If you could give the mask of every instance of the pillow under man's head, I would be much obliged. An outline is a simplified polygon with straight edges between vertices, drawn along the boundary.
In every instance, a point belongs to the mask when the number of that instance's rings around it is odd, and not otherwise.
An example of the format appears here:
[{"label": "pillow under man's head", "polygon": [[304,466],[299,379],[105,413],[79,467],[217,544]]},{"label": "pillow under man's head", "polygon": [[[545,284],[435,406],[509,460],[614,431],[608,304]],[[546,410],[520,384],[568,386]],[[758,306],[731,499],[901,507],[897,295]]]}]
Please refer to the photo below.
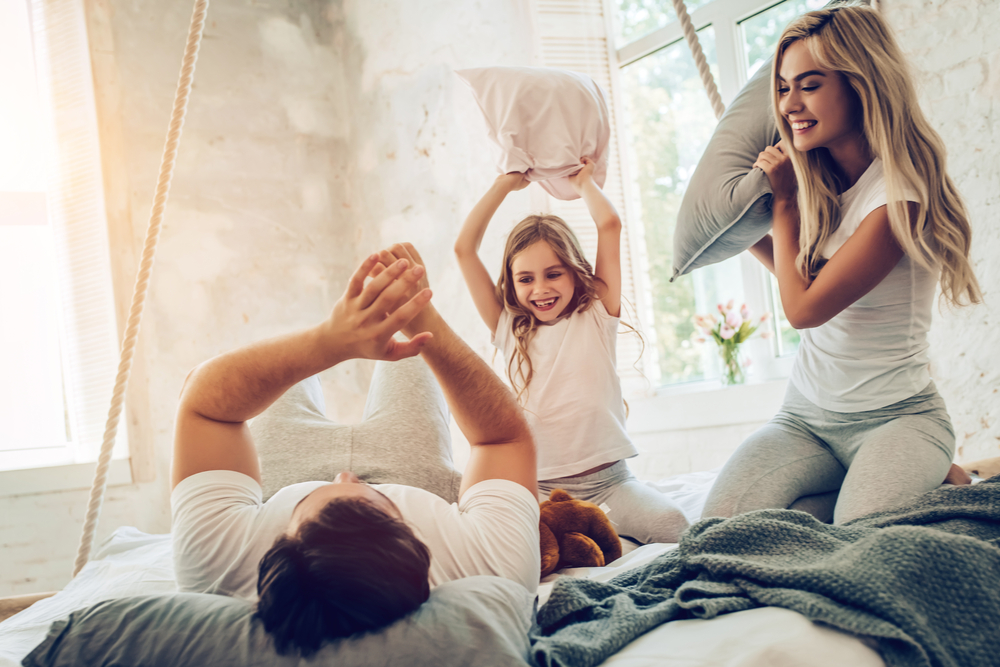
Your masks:
[{"label": "pillow under man's head", "polygon": [[[382,628],[420,607],[430,596],[429,578],[430,551],[395,510],[376,500],[359,497],[309,498],[326,487],[320,487],[297,507],[289,531],[278,538],[259,563],[257,615],[273,638],[278,653],[298,652],[307,657],[316,652],[326,641],[363,634]],[[309,503],[319,503],[314,511],[307,512]]]}]

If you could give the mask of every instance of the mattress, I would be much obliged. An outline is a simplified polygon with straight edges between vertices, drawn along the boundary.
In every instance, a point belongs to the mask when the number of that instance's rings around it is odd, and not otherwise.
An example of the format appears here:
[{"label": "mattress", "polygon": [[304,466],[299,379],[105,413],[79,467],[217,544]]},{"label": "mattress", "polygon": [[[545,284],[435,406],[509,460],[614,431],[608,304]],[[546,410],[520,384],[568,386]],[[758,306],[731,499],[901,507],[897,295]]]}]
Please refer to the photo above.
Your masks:
[{"label": "mattress", "polygon": [[[710,620],[691,619],[669,622],[639,637],[603,663],[608,667],[765,667],[830,667],[846,665],[853,667],[885,667],[878,654],[865,640],[811,621],[796,612],[780,608],[766,607],[724,615]],[[45,638],[52,622],[66,617],[72,612],[106,599],[176,591],[169,535],[148,535],[134,528],[124,527],[115,531],[93,554],[91,562],[58,594],[40,601],[0,624],[0,667],[17,667],[28,653]],[[606,581],[629,569],[641,566],[677,545],[655,544],[640,547],[626,542],[623,557],[605,567],[565,569],[547,577],[538,587],[539,606],[547,600],[557,577],[571,576]],[[712,471],[688,474],[650,485],[670,495],[692,522],[700,516],[705,498],[717,473]]]}]

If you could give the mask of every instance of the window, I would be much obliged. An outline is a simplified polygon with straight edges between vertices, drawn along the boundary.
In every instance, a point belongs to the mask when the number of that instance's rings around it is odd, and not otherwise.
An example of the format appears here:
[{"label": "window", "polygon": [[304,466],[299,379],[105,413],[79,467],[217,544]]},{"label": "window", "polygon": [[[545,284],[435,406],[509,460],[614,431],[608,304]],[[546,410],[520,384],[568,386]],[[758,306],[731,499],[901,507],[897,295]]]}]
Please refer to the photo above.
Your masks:
[{"label": "window", "polygon": [[[674,225],[684,191],[717,123],[670,0],[619,0],[615,34],[626,134],[624,143],[632,179],[632,200],[637,204],[629,223],[641,226],[645,241],[653,325],[662,385],[719,378],[722,366],[713,345],[693,343],[693,315],[713,312],[717,304],[733,300],[746,303],[757,313],[773,312],[777,334],[769,342],[754,338],[746,347],[759,378],[787,376],[792,355],[797,349],[798,335],[783,316],[774,280],[752,257],[742,256],[699,270],[670,283]],[[687,0],[687,5],[707,60],[726,104],[733,99],[745,81],[772,54],[783,27],[795,16],[825,4],[825,0],[785,0],[776,4],[760,0]]]},{"label": "window", "polygon": [[[6,65],[0,73],[0,364],[4,376],[0,388],[0,470],[71,464],[96,459],[117,367],[118,347],[92,79],[82,3],[17,0],[0,3],[0,58]],[[125,429],[120,429],[115,458],[126,456]]]}]

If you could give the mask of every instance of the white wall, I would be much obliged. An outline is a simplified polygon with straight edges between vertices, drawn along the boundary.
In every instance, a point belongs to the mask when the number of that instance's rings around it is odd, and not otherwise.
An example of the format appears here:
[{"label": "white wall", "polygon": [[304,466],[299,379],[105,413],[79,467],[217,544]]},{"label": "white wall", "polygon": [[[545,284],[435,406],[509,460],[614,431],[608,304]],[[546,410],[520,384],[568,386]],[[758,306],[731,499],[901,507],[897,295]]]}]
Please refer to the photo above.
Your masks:
[{"label": "white wall", "polygon": [[939,131],[948,148],[948,171],[966,199],[973,227],[972,259],[986,299],[982,306],[938,313],[931,333],[932,373],[949,408],[957,437],[959,459],[969,461],[1000,455],[1000,264],[995,260],[1000,254],[1000,137],[1000,55],[1000,4],[994,0],[929,0],[906,2],[892,0],[883,3],[886,13],[911,61],[921,88],[921,103],[932,125]]},{"label": "white wall", "polygon": [[[142,333],[147,344],[157,469],[155,483],[111,488],[102,515],[98,539],[118,525],[134,525],[148,532],[169,531],[168,478],[173,411],[185,373],[201,360],[236,345],[317,321],[328,312],[354,265],[371,250],[394,240],[413,240],[427,259],[437,306],[476,350],[490,354],[486,331],[475,314],[449,249],[463,217],[493,177],[477,109],[451,69],[492,64],[530,64],[532,47],[526,0],[509,2],[425,1],[213,0]],[[975,234],[974,256],[988,305],[938,316],[933,334],[935,376],[952,412],[965,459],[1000,454],[996,387],[1000,385],[999,269],[987,260],[1000,252],[1000,230],[995,223],[1000,175],[1000,148],[993,124],[1000,95],[1000,3],[990,0],[882,0],[888,18],[897,29],[923,86],[923,105],[950,148],[950,171],[969,202]],[[134,220],[147,217],[190,10],[187,0],[113,0],[115,42],[123,92],[124,126]],[[0,596],[60,588],[68,581],[87,495],[81,491],[0,497]],[[635,415],[634,424],[644,454],[635,466],[650,477],[716,465],[768,414],[739,412],[748,396],[737,391],[716,395],[718,412],[735,415],[719,428],[695,428],[677,418],[666,432]],[[352,362],[329,373],[325,383],[332,410],[346,422],[360,415],[371,365]],[[502,208],[497,220],[511,222],[529,205],[527,193]],[[487,237],[493,253],[506,228],[500,224]],[[780,397],[780,385],[763,398]]]}]

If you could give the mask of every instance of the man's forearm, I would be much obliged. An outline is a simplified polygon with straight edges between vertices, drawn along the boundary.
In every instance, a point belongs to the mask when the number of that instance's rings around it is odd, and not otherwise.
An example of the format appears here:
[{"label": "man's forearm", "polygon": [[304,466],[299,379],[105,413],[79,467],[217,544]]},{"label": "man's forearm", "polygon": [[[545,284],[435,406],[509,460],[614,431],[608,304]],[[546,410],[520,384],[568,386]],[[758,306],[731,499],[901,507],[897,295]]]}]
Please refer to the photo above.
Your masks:
[{"label": "man's forearm", "polygon": [[293,385],[342,361],[335,347],[325,343],[324,328],[327,322],[308,329],[258,342],[210,359],[194,369],[187,379],[181,395],[181,408],[190,410],[206,418],[222,422],[243,422],[261,413]]},{"label": "man's forearm", "polygon": [[425,312],[424,326],[435,336],[423,349],[421,354],[434,373],[447,399],[453,415],[469,442],[474,445],[491,444],[530,440],[530,430],[520,407],[509,390],[486,363],[459,337],[435,311]]}]

